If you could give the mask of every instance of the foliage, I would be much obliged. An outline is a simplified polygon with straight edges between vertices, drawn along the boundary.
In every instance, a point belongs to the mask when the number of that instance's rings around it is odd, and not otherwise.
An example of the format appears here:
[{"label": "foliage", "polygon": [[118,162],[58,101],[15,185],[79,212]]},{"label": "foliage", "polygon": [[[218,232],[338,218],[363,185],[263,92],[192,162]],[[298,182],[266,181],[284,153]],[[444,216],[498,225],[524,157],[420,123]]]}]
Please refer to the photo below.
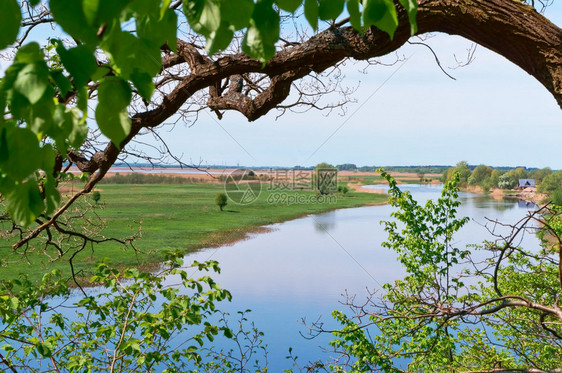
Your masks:
[{"label": "foliage", "polygon": [[469,185],[480,185],[482,184],[490,178],[492,173],[492,168],[489,167],[484,165],[479,165],[473,170],[471,175],[470,176],[467,180]]},{"label": "foliage", "polygon": [[346,185],[341,185],[339,186],[338,187],[338,192],[343,194],[344,195],[348,193],[349,191],[349,187]]},{"label": "foliage", "polygon": [[93,193],[92,191],[91,197],[95,204],[96,202],[96,204],[100,201],[101,197],[101,193],[98,191],[94,191]]},{"label": "foliage", "polygon": [[226,194],[224,193],[218,193],[215,198],[215,204],[220,207],[220,211],[223,211],[223,208],[227,205],[228,201],[228,198]]},{"label": "foliage", "polygon": [[467,162],[465,161],[461,161],[453,168],[446,169],[443,173],[443,182],[448,182],[454,179],[458,173],[459,181],[459,185],[466,185],[470,176],[472,172]]},{"label": "foliage", "polygon": [[558,206],[562,206],[562,188],[558,188],[553,191],[550,196],[550,201],[554,204]]},{"label": "foliage", "polygon": [[508,173],[501,175],[498,179],[498,188],[503,189],[512,189],[516,187],[517,183],[517,181]]},{"label": "foliage", "polygon": [[[440,199],[436,202],[428,201],[424,207],[417,204],[407,192],[401,192],[393,179],[386,175],[390,185],[391,204],[399,209],[391,215],[398,220],[384,223],[389,236],[384,245],[397,253],[408,275],[392,284],[385,284],[380,297],[358,305],[349,300],[353,317],[338,311],[333,315],[343,326],[332,334],[337,338],[330,343],[341,355],[329,369],[336,372],[361,372],[372,371],[395,372],[468,372],[557,371],[562,357],[562,316],[560,312],[562,289],[562,274],[560,270],[560,251],[562,247],[561,211],[543,209],[530,213],[526,218],[512,225],[503,225],[511,234],[495,233],[496,241],[486,242],[482,246],[454,247],[454,235],[468,219],[456,219],[457,196],[456,185],[458,177],[445,185]],[[522,235],[537,231],[531,222],[536,222],[543,227],[541,234],[543,241],[541,249],[527,249],[517,246]],[[340,361],[348,361],[343,367]]]},{"label": "foliage", "polygon": [[[207,342],[211,342],[220,334],[228,338],[233,336],[232,330],[225,326],[216,326],[207,321],[217,312],[217,303],[231,298],[229,292],[220,288],[210,277],[190,278],[183,266],[182,258],[174,255],[164,264],[163,269],[156,274],[142,273],[135,269],[127,269],[122,272],[111,268],[105,263],[98,264],[96,272],[90,280],[90,284],[102,284],[101,288],[84,297],[73,297],[67,283],[58,271],[53,271],[45,275],[41,284],[36,286],[23,277],[16,281],[2,282],[3,294],[0,298],[0,311],[3,321],[0,337],[3,365],[13,371],[23,369],[27,372],[59,371],[64,372],[139,372],[173,372],[184,371],[204,363],[200,350]],[[218,263],[210,261],[205,263],[195,263],[188,268],[204,271],[219,271]],[[166,284],[171,280],[179,285],[171,287]],[[68,297],[75,300],[72,305],[68,304]]]},{"label": "foliage", "polygon": [[548,193],[552,192],[557,189],[562,188],[562,171],[557,171],[550,174],[543,179],[542,182],[538,185],[537,190],[542,193]]}]

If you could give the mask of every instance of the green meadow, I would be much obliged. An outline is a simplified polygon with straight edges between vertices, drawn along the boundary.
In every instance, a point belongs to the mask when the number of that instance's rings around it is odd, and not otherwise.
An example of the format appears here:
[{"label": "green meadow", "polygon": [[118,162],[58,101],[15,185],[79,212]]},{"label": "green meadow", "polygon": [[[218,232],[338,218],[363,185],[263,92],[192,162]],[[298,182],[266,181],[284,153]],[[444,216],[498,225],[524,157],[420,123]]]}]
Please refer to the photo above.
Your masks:
[{"label": "green meadow", "polygon": [[[136,237],[131,246],[112,241],[95,244],[88,243],[73,259],[74,270],[82,277],[87,277],[94,264],[103,258],[109,258],[113,265],[150,268],[162,261],[166,252],[179,250],[185,253],[208,247],[215,247],[242,239],[250,232],[259,231],[262,226],[335,209],[385,203],[387,196],[378,194],[350,192],[344,195],[339,193],[324,197],[324,201],[317,201],[314,192],[276,192],[263,189],[258,199],[251,204],[243,205],[236,204],[230,200],[222,213],[214,201],[217,194],[224,191],[222,184],[101,184],[98,189],[101,197],[97,203],[89,196],[82,197],[81,208],[89,207],[89,212],[83,217],[70,220],[68,228],[72,227],[81,232],[89,232],[98,239],[105,237],[125,240],[130,237]],[[69,259],[73,251],[63,254],[62,259],[54,245],[45,246],[46,234],[43,239],[33,243],[37,246],[13,251],[10,246],[17,240],[15,236],[5,237],[0,248],[0,256],[3,265],[0,269],[0,279],[14,278],[20,273],[26,273],[36,279],[48,270],[58,268],[70,275]],[[86,229],[79,227],[87,218],[90,223]],[[77,240],[71,244],[81,248],[81,240]],[[70,242],[61,242],[60,248],[67,248]]]}]

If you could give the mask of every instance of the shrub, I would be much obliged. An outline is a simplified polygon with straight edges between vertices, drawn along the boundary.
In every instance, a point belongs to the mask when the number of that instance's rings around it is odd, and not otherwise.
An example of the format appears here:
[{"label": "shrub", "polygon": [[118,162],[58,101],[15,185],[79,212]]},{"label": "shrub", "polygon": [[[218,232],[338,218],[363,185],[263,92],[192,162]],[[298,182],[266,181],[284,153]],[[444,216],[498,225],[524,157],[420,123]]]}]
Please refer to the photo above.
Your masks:
[{"label": "shrub", "polygon": [[227,204],[228,199],[226,194],[224,193],[218,193],[215,198],[215,204],[219,206],[221,212],[223,209]]}]

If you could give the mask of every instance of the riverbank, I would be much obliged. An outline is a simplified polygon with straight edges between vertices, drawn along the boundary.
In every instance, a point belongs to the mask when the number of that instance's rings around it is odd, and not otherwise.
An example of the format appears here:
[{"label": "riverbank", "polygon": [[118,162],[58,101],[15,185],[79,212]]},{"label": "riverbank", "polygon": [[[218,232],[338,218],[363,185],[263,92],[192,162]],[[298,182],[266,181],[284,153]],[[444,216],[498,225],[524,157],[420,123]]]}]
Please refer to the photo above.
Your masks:
[{"label": "riverbank", "polygon": [[526,188],[522,190],[504,190],[497,188],[493,188],[487,193],[479,186],[468,186],[465,188],[461,188],[461,190],[471,193],[488,195],[495,199],[511,198],[515,198],[540,205],[543,204],[545,199],[547,198],[547,194],[538,193],[535,188]]},{"label": "riverbank", "polygon": [[[215,196],[224,190],[223,184],[205,184],[159,185],[123,185],[103,184],[96,190],[100,193],[101,199],[97,204],[88,195],[80,204],[81,211],[90,210],[85,216],[93,225],[81,227],[76,219],[73,224],[75,230],[93,235],[98,239],[114,237],[123,240],[134,237],[132,245],[125,246],[116,242],[105,242],[92,246],[88,245],[72,260],[76,271],[86,278],[96,262],[106,257],[115,265],[149,268],[161,262],[166,252],[179,250],[188,253],[203,248],[227,245],[247,238],[249,234],[263,230],[264,226],[336,209],[386,203],[387,196],[355,192],[319,198],[313,192],[279,191],[262,190],[258,199],[251,204],[239,205],[231,201],[221,212],[214,202]],[[20,273],[26,273],[38,280],[46,271],[57,268],[69,274],[68,252],[62,259],[58,259],[57,251],[53,246],[43,250],[43,241],[36,241],[37,248],[29,248],[25,256],[14,253],[10,246],[16,238],[12,237],[0,245],[0,256],[6,265],[0,273],[0,279],[14,278]],[[75,244],[78,248],[81,242],[77,240]]]}]

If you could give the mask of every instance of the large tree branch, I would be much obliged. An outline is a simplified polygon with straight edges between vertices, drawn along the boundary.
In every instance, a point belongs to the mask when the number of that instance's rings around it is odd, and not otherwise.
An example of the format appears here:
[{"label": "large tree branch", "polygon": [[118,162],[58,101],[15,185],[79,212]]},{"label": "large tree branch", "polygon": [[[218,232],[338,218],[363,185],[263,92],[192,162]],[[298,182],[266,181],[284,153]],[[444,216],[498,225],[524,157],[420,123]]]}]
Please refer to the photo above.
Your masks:
[{"label": "large tree branch", "polygon": [[507,0],[420,0],[418,20],[420,33],[437,31],[462,36],[496,52],[520,67],[539,81],[553,95],[560,107],[562,107],[562,30],[547,19],[533,8],[519,1]]}]

